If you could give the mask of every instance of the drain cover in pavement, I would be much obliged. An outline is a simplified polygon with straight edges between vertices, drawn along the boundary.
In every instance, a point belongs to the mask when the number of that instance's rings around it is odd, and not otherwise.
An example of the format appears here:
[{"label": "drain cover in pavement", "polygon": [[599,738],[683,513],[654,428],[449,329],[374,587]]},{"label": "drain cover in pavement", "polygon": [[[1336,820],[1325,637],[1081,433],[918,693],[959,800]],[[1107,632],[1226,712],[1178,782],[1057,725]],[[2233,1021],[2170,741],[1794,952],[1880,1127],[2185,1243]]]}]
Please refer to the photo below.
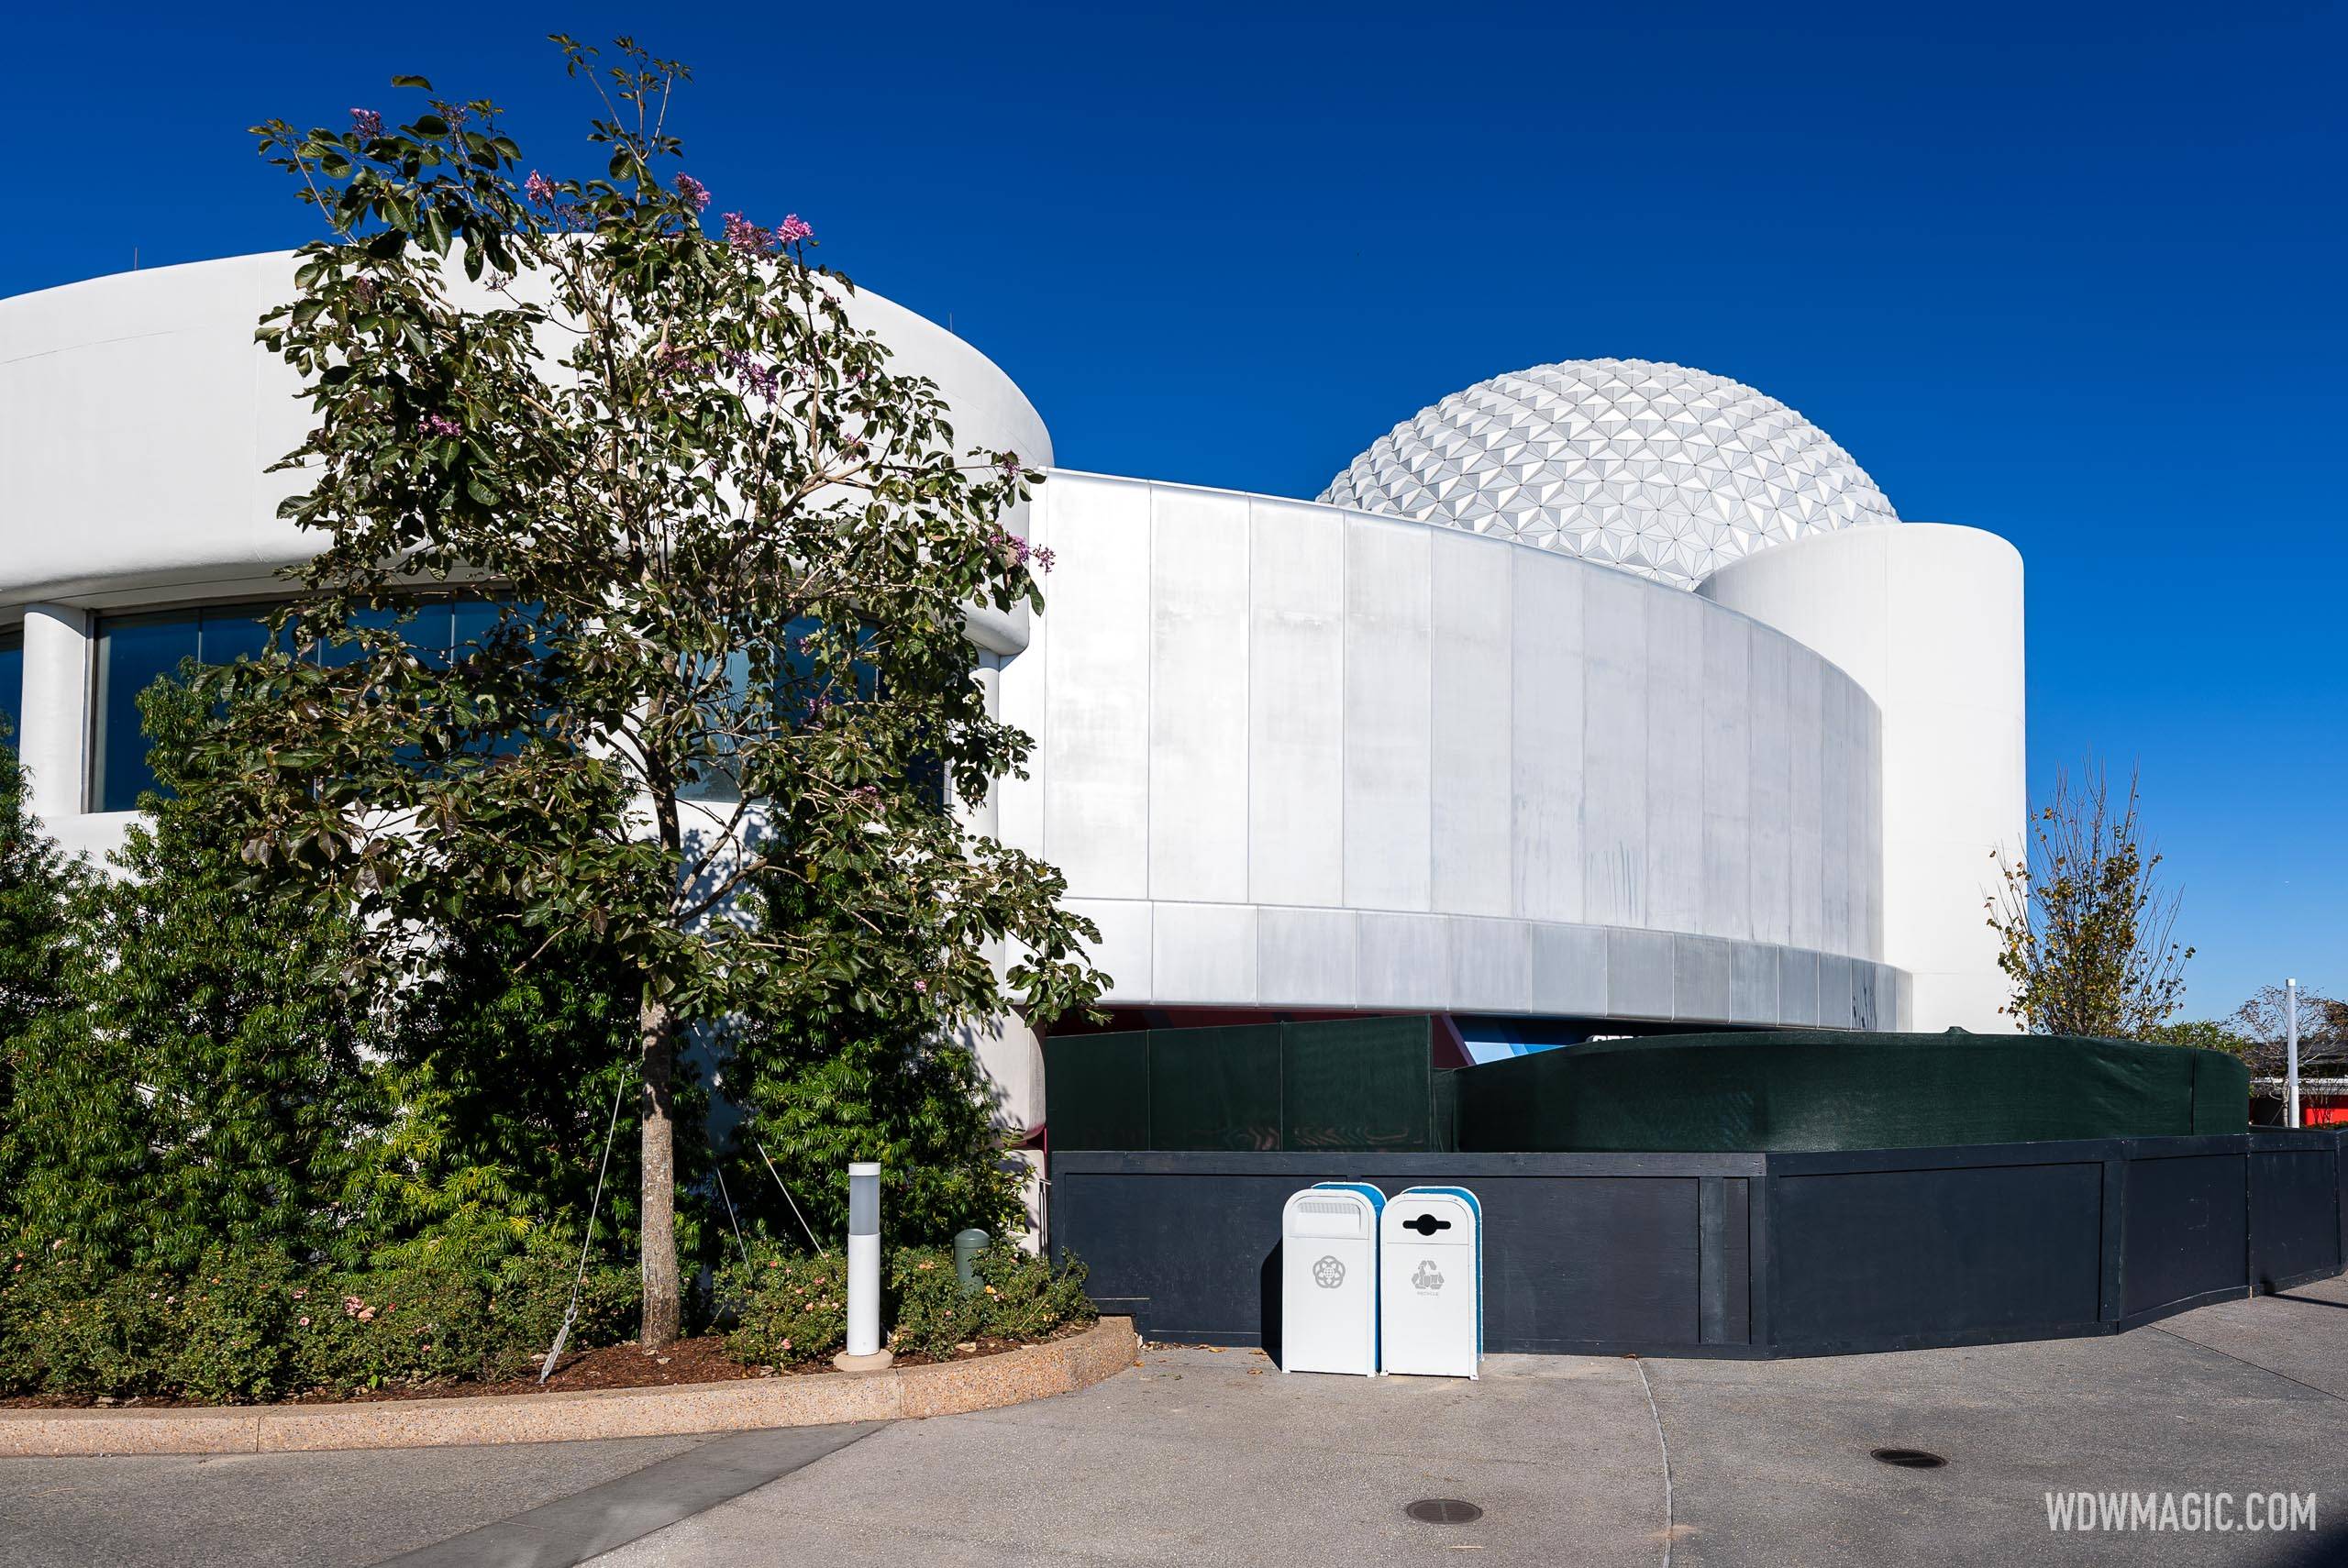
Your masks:
[{"label": "drain cover in pavement", "polygon": [[1907,1448],[1877,1448],[1870,1451],[1871,1457],[1883,1463],[1897,1467],[1917,1469],[1930,1469],[1943,1467],[1949,1462],[1944,1457],[1927,1451]]},{"label": "drain cover in pavement", "polygon": [[1482,1517],[1483,1511],[1478,1505],[1456,1498],[1429,1498],[1417,1500],[1406,1505],[1404,1511],[1409,1518],[1421,1522],[1447,1525],[1469,1523]]}]

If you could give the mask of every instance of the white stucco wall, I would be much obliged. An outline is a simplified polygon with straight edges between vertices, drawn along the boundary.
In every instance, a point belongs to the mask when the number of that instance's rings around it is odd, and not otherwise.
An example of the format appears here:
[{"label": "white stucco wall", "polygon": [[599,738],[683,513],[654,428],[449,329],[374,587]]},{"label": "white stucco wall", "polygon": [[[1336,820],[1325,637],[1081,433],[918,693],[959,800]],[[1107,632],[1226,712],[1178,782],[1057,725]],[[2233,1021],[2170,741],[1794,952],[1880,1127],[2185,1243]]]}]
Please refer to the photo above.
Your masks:
[{"label": "white stucco wall", "polygon": [[2022,562],[2013,547],[1993,534],[1946,525],[1907,524],[1824,535],[1762,552],[1720,570],[1698,592],[1790,635],[1851,673],[1881,710],[1883,770],[1884,957],[1912,977],[1909,1018],[1913,1028],[2010,1032],[2015,1024],[1998,1011],[2010,988],[1997,967],[1997,941],[1984,907],[1996,884],[1995,854],[2018,854],[2027,825]]},{"label": "white stucco wall", "polygon": [[[308,414],[293,370],[252,340],[260,315],[293,295],[293,258],[267,253],[116,275],[0,300],[0,626],[24,624],[26,708],[18,746],[32,774],[36,811],[68,848],[102,853],[118,843],[127,814],[87,813],[91,636],[94,614],[267,596],[285,591],[277,570],[305,558],[316,543],[275,513],[298,476],[267,470],[303,438]],[[1014,451],[1036,468],[1051,462],[1049,433],[1018,386],[968,343],[888,300],[864,292],[849,300],[850,319],[890,345],[897,370],[936,381],[950,406],[958,446]],[[1024,608],[1007,614],[980,607],[969,619],[973,640],[998,653],[1024,646]]]},{"label": "white stucco wall", "polygon": [[995,812],[1006,840],[1040,854],[1067,873],[1074,904],[1100,923],[1113,1000],[1168,1004],[1445,1009],[1728,1022],[1891,1024],[1901,979],[1882,959],[1878,713],[1857,682],[1790,637],[1683,591],[1510,541],[1294,501],[1058,471],[1041,489],[1031,530],[1057,557],[1028,648],[1002,665],[1002,713],[1039,741],[1029,779],[1005,781]]},{"label": "white stucco wall", "polygon": [[[39,601],[100,608],[252,591],[316,547],[274,512],[297,476],[265,471],[302,439],[308,415],[294,371],[251,340],[260,315],[294,294],[291,255],[267,253],[109,276],[0,301],[0,608]],[[968,343],[883,297],[860,292],[849,299],[850,319],[889,343],[897,370],[932,378],[949,402],[958,446],[1017,451],[1032,467],[1048,466],[1052,445],[1040,417],[1013,381]]]}]

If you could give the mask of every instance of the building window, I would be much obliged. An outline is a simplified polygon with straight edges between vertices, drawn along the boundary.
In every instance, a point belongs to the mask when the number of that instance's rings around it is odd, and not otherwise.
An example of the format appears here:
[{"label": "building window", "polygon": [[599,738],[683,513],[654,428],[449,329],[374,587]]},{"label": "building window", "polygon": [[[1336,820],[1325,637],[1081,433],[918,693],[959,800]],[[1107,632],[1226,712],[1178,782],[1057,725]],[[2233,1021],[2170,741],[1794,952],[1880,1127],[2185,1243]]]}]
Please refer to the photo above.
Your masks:
[{"label": "building window", "polygon": [[[134,811],[139,793],[155,787],[136,699],[159,678],[177,675],[183,659],[217,665],[260,654],[270,644],[266,622],[273,606],[246,604],[104,618],[99,624],[92,801],[94,811]],[[480,640],[496,624],[502,604],[487,600],[450,597],[424,602],[404,627],[404,640],[423,653],[449,657],[459,648]],[[357,624],[397,624],[395,613],[383,612],[353,617]],[[329,660],[349,651],[327,650]]]},{"label": "building window", "polygon": [[20,746],[22,713],[23,639],[20,628],[0,629],[0,743],[14,748]]},{"label": "building window", "polygon": [[134,811],[139,792],[155,787],[137,698],[160,678],[177,675],[183,659],[216,665],[260,653],[268,646],[267,606],[247,605],[105,618],[98,624],[92,806],[101,812]]}]

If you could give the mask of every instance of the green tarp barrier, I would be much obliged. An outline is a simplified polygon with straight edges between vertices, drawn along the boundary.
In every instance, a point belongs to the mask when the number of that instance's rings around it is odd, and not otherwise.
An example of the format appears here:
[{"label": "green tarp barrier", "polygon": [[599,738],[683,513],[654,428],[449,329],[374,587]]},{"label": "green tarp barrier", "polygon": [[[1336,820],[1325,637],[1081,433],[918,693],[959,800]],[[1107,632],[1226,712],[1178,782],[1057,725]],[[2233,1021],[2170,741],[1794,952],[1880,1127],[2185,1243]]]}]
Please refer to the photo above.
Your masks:
[{"label": "green tarp barrier", "polygon": [[1047,1137],[1055,1150],[1224,1150],[1428,1151],[1451,1147],[1450,1074],[1435,1068],[1434,1022],[1423,1016],[1058,1036],[1045,1042]]},{"label": "green tarp barrier", "polygon": [[2214,1051],[2071,1037],[1976,1035],[1955,1030],[1941,1034],[1855,1034],[1833,1032],[1741,1032],[1591,1043],[1470,1066],[1456,1073],[1458,1149],[1469,1152],[1789,1152],[1910,1147],[2241,1132],[2248,1123],[2248,1072],[2240,1060]]}]

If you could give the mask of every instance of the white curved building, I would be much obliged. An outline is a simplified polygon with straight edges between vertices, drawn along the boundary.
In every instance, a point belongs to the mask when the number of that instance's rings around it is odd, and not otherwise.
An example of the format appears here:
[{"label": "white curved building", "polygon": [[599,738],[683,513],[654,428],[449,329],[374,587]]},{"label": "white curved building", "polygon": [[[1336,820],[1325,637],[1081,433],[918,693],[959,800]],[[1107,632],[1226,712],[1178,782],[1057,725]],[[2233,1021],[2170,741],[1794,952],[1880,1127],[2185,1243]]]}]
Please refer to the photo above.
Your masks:
[{"label": "white curved building", "polygon": [[[1375,442],[1316,502],[1055,469],[1022,525],[1055,558],[1045,614],[973,621],[1002,713],[1038,740],[1030,778],[1005,781],[972,819],[1066,871],[1074,904],[1099,922],[1112,1008],[1152,1021],[1348,1011],[1444,1011],[1479,1054],[1631,1029],[1722,1025],[2003,1029],[1994,946],[1982,915],[1996,851],[2018,846],[2023,829],[2021,561],[2001,539],[1969,529],[1901,523],[1865,471],[1811,424],[1746,386],[1674,366],[1593,359],[1506,375],[1443,401]],[[101,851],[118,839],[144,767],[129,696],[183,655],[236,648],[304,542],[273,511],[285,484],[264,469],[302,431],[292,373],[250,341],[255,318],[291,289],[288,258],[263,256],[127,274],[0,302],[0,689],[45,824],[71,847]],[[1049,433],[1017,386],[960,339],[869,293],[857,314],[947,392],[960,437],[1050,462]],[[982,1047],[1013,1121],[1041,1124],[1046,1102],[1036,1045],[1014,1023]]]}]

